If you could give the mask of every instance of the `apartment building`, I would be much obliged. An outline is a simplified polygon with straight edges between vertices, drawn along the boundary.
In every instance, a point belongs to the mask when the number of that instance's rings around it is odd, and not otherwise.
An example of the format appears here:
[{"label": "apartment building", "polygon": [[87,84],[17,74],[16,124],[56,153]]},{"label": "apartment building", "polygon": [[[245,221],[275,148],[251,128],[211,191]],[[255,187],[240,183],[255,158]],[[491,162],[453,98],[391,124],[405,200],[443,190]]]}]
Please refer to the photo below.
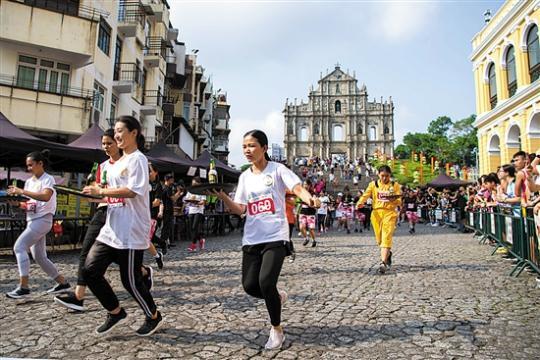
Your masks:
[{"label": "apartment building", "polygon": [[62,143],[69,143],[96,122],[104,129],[110,127],[118,115],[132,115],[141,121],[148,148],[161,139],[195,159],[204,149],[212,149],[212,140],[214,101],[212,82],[204,74],[204,68],[197,64],[197,54],[186,55],[186,45],[178,40],[179,30],[173,27],[169,19],[170,5],[164,0],[1,0],[0,8],[0,110],[16,125],[37,136]]}]

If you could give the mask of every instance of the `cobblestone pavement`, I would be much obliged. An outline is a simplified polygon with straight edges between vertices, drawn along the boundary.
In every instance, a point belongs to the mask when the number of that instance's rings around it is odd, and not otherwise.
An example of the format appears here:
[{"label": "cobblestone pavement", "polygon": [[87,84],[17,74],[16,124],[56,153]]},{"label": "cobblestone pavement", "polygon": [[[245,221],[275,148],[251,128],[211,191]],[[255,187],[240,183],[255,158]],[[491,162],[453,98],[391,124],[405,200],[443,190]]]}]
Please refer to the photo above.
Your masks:
[{"label": "cobblestone pavement", "polygon": [[[133,332],[142,323],[143,313],[121,287],[117,269],[111,269],[108,275],[129,315],[130,323],[116,329],[106,338],[97,337],[92,331],[105,319],[105,313],[92,295],[87,299],[88,312],[72,313],[53,303],[52,298],[43,292],[52,285],[36,265],[32,265],[32,298],[23,302],[9,300],[2,294],[0,301],[0,356],[39,358],[91,359],[177,358],[212,359],[226,358],[335,359],[343,358],[366,359],[540,359],[540,292],[533,277],[525,273],[516,279],[508,276],[510,265],[498,256],[490,256],[491,247],[477,244],[470,235],[459,234],[450,229],[433,228],[420,225],[416,236],[409,236],[402,225],[395,238],[393,271],[385,276],[376,275],[378,252],[371,233],[355,234],[334,233],[323,236],[316,248],[303,248],[297,238],[298,257],[295,263],[285,263],[279,286],[289,292],[290,299],[283,312],[286,340],[282,351],[263,351],[270,327],[263,302],[245,295],[240,284],[240,235],[209,239],[206,253],[186,254],[185,246],[173,248],[167,257],[165,269],[156,273],[154,296],[165,318],[165,325],[150,338],[138,338]],[[0,261],[0,289],[3,293],[15,287],[17,273],[14,258],[3,256]],[[50,256],[73,281],[76,273],[77,253],[69,252]]]}]

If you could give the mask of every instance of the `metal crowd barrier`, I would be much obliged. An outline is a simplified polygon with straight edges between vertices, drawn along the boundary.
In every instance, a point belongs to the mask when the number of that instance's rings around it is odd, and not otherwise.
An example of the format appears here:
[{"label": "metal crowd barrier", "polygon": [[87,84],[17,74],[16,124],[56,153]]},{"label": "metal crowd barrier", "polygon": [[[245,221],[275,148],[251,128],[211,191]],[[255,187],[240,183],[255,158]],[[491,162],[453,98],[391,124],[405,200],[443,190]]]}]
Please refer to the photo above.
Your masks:
[{"label": "metal crowd barrier", "polygon": [[[505,213],[500,207],[490,207],[492,208],[472,210],[467,211],[467,220],[466,227],[473,230],[480,243],[484,243],[490,240],[496,242],[499,247],[503,247],[507,249],[508,254],[516,259],[516,263],[509,275],[518,277],[524,269],[529,268],[540,274],[540,259],[538,237],[538,233],[533,214],[532,208],[521,208],[519,217],[514,214]],[[495,255],[497,248],[491,254]]]}]

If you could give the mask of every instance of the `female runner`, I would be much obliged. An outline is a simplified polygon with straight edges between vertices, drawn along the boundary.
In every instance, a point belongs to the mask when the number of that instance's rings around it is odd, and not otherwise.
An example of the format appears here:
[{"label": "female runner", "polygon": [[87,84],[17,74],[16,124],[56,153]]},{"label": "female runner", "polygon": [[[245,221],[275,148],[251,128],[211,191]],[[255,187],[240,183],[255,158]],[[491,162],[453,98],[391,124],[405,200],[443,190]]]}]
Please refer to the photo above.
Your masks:
[{"label": "female runner", "polygon": [[286,216],[285,201],[286,189],[290,189],[304,202],[314,207],[320,206],[320,201],[314,198],[302,187],[301,182],[297,175],[280,163],[272,162],[266,152],[268,148],[268,139],[264,132],[257,130],[252,130],[245,134],[243,140],[243,153],[251,164],[250,168],[241,174],[234,200],[222,191],[215,193],[233,213],[240,214],[247,213],[242,243],[242,282],[244,289],[248,294],[265,300],[266,305],[272,325],[269,338],[265,346],[266,349],[277,349],[281,347],[285,338],[281,322],[281,314],[282,306],[287,298],[286,292],[277,290],[277,283],[284,259],[287,254],[287,248],[286,243],[289,238],[289,230]]},{"label": "female runner", "polygon": [[119,265],[122,284],[137,302],[146,316],[144,323],[136,332],[139,336],[148,336],[155,332],[162,323],[162,317],[155,304],[148,285],[144,281],[141,269],[144,251],[149,247],[149,238],[151,221],[149,205],[149,170],[147,158],[138,150],[144,146],[144,139],[139,121],[130,116],[120,116],[115,125],[115,138],[119,148],[123,150],[123,155],[110,169],[107,177],[108,187],[88,186],[83,189],[83,193],[107,196],[108,206],[106,222],[89,251],[83,271],[83,275],[90,289],[108,313],[106,321],[95,330],[99,334],[106,334],[127,317],[125,310],[120,305],[118,299],[104,275],[110,264],[114,262]]},{"label": "female runner", "polygon": [[14,245],[14,252],[16,256],[19,272],[19,286],[11,292],[6,293],[7,298],[18,299],[30,295],[29,282],[30,260],[27,251],[31,251],[33,258],[47,275],[56,281],[57,285],[46,292],[50,294],[58,294],[69,290],[70,286],[59,272],[56,266],[48,259],[46,251],[46,235],[51,229],[56,208],[56,192],[54,188],[55,182],[54,178],[43,170],[47,163],[48,150],[40,152],[33,152],[27,155],[26,160],[27,169],[33,176],[25,182],[24,189],[13,186],[9,186],[8,195],[21,195],[30,198],[28,202],[9,201],[9,205],[23,208],[26,212],[27,225],[25,230],[20,235]]}]

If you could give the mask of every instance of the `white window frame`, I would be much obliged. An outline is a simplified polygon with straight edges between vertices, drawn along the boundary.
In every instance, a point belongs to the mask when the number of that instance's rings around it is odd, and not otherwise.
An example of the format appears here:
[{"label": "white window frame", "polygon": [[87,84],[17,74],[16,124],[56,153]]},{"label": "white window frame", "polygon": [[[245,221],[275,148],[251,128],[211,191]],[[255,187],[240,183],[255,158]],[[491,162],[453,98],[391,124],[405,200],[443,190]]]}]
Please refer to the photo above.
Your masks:
[{"label": "white window frame", "polygon": [[[16,72],[17,70],[16,81],[17,86],[20,86],[18,81],[19,73],[21,66],[34,69],[34,77],[31,86],[21,86],[22,87],[39,91],[43,91],[58,94],[67,94],[70,87],[71,73],[72,65],[68,63],[57,61],[53,59],[45,58],[19,53],[17,56]],[[36,64],[28,63],[20,60],[20,56],[31,58],[36,60]],[[40,82],[40,75],[43,70],[46,71],[45,82]],[[53,87],[51,81],[51,76],[53,72],[56,74],[55,83]],[[58,64],[62,65],[69,66],[69,70],[59,69]],[[51,62],[53,63],[52,67],[43,65],[42,62]],[[67,82],[62,82],[62,76],[67,74]]]}]

